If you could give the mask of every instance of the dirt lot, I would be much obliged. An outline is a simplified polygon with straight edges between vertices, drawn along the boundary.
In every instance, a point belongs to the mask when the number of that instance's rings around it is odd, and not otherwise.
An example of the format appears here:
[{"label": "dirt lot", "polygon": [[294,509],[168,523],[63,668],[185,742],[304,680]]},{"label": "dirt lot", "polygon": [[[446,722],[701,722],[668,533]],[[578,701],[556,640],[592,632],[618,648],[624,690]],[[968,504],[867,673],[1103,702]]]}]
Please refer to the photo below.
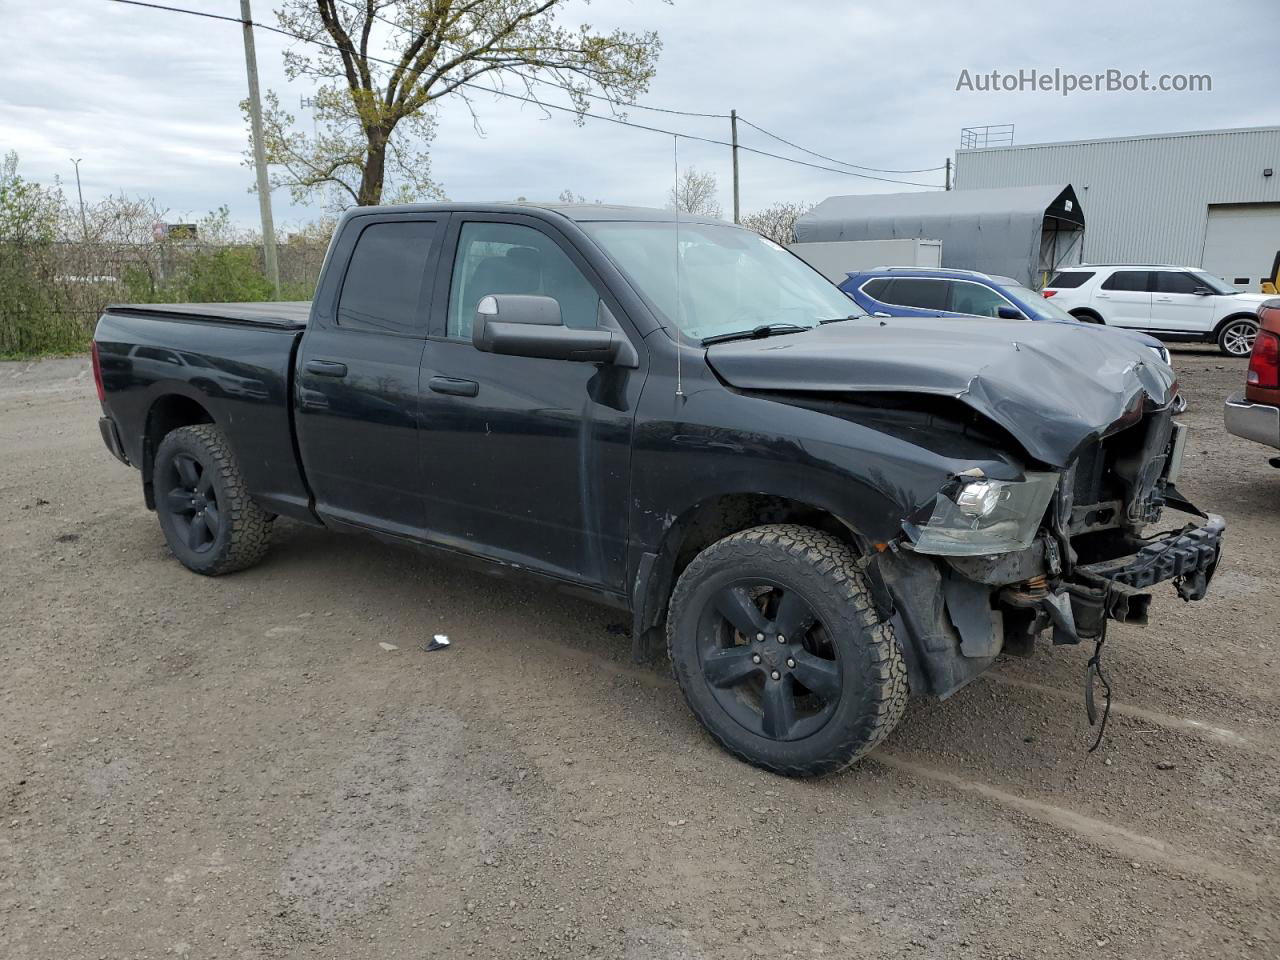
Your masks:
[{"label": "dirt lot", "polygon": [[[921,703],[875,758],[824,782],[794,782],[764,774],[726,757],[701,733],[664,670],[631,666],[623,617],[604,608],[471,572],[413,552],[280,522],[267,563],[221,581],[190,576],[168,554],[133,473],[110,458],[96,433],[97,404],[83,360],[0,365],[0,956],[7,960],[140,957],[779,957],[1066,957],[1183,958],[1280,956],[1280,640],[1280,477],[1260,447],[1228,437],[1221,428],[1220,399],[1243,382],[1243,363],[1191,348],[1175,356],[1192,408],[1184,492],[1230,521],[1228,553],[1208,601],[1188,606],[1161,589],[1149,628],[1113,628],[1107,651],[1117,702],[1105,746],[1091,756],[1080,691],[1088,649],[1059,647],[1006,663],[947,703]],[[445,653],[419,649],[437,631],[454,640]]]}]

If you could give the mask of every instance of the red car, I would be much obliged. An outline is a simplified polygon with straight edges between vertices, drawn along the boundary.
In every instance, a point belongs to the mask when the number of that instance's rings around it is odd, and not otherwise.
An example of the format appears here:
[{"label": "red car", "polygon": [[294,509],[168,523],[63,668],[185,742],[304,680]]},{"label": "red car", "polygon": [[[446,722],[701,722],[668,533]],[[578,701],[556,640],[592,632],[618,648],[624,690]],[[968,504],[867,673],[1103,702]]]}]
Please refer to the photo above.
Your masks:
[{"label": "red car", "polygon": [[[1265,301],[1259,310],[1260,326],[1250,357],[1245,391],[1230,396],[1225,402],[1224,417],[1227,430],[1234,435],[1280,449],[1280,298]],[[1280,467],[1280,457],[1273,457],[1270,462],[1274,466]]]}]

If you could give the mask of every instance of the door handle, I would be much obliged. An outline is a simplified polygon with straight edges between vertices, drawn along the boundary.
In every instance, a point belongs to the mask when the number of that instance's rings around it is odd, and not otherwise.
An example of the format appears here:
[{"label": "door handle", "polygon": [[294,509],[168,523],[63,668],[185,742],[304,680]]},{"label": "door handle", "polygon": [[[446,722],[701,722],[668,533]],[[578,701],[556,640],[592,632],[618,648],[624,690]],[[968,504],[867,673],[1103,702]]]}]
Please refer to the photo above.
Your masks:
[{"label": "door handle", "polygon": [[478,383],[474,381],[447,377],[435,376],[430,379],[428,383],[430,389],[435,392],[444,394],[468,397],[474,397],[478,395]]},{"label": "door handle", "polygon": [[318,376],[337,377],[345,377],[347,373],[347,367],[345,363],[327,360],[314,359],[306,361],[305,368],[307,372]]}]

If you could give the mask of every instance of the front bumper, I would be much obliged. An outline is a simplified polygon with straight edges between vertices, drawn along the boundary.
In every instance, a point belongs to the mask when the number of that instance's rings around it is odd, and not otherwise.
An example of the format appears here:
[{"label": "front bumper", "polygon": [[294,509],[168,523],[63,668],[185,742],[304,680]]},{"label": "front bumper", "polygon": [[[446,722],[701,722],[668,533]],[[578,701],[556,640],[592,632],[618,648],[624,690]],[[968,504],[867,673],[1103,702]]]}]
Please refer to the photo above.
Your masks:
[{"label": "front bumper", "polygon": [[1224,404],[1224,420],[1227,431],[1231,434],[1275,448],[1280,448],[1280,407],[1266,404],[1253,403],[1245,399],[1242,393],[1236,393],[1227,398]]},{"label": "front bumper", "polygon": [[1096,639],[1104,633],[1106,619],[1145,624],[1151,595],[1143,591],[1157,583],[1173,580],[1178,595],[1187,602],[1204,598],[1220,558],[1226,525],[1221,516],[1209,515],[1202,526],[1184,528],[1149,541],[1134,554],[1102,562],[1077,567],[1064,587],[1070,603],[1075,639]]}]

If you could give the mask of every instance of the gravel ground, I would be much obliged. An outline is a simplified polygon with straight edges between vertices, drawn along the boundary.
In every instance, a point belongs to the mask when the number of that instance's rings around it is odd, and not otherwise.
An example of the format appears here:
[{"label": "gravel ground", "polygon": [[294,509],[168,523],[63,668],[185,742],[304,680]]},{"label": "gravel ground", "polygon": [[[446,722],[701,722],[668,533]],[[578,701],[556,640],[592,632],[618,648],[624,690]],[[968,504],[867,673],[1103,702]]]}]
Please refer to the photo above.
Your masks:
[{"label": "gravel ground", "polygon": [[[1080,689],[1089,649],[1059,647],[1006,663],[946,703],[920,703],[874,757],[838,777],[801,783],[767,775],[724,756],[697,727],[665,670],[634,666],[619,613],[363,539],[278,523],[271,557],[257,569],[215,581],[189,575],[168,555],[156,521],[143,507],[136,475],[110,458],[96,433],[97,404],[83,359],[0,365],[0,958],[649,957],[1065,957],[1184,958],[1280,956],[1280,701],[1276,640],[1280,478],[1261,448],[1223,433],[1220,400],[1243,382],[1244,364],[1192,347],[1174,357],[1192,405],[1184,493],[1230,522],[1228,554],[1206,602],[1186,606],[1162,588],[1148,628],[1113,627],[1107,657],[1117,702],[1105,744],[1092,756]],[[425,654],[421,645],[438,631],[454,640],[450,650]]]}]

